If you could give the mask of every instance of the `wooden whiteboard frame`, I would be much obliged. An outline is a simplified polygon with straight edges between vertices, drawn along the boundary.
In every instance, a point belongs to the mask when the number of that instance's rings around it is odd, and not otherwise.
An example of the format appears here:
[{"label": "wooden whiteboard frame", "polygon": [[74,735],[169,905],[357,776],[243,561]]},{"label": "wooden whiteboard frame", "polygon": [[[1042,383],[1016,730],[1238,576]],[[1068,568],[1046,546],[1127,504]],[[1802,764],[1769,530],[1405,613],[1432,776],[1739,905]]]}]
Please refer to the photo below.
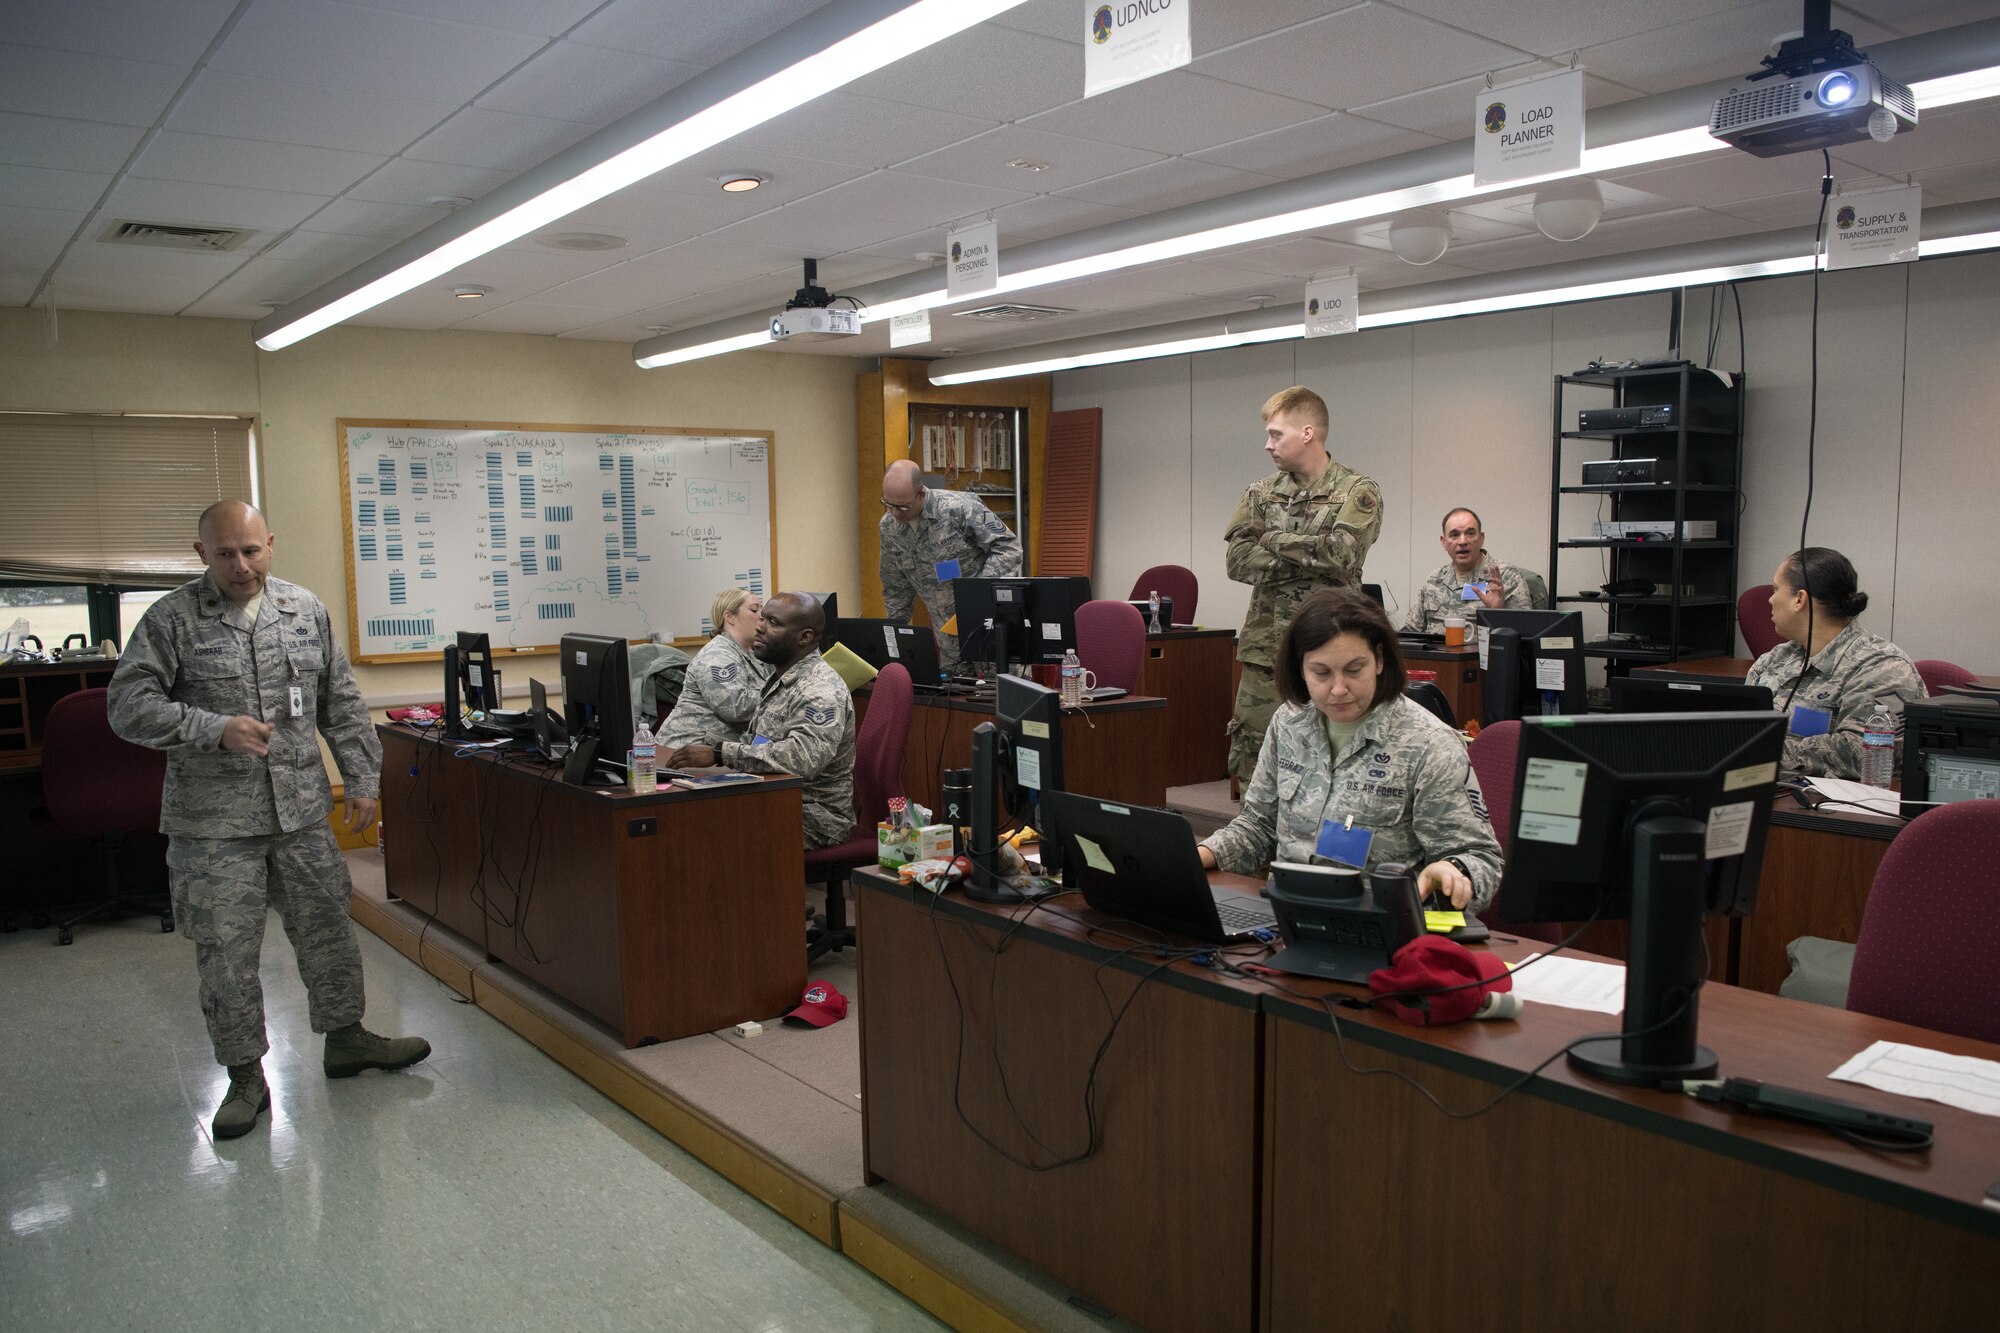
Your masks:
[{"label": "wooden whiteboard frame", "polygon": [[[360,641],[354,515],[348,464],[348,431],[352,429],[460,430],[526,432],[562,432],[683,437],[762,439],[766,447],[769,549],[767,563],[771,592],[781,588],[776,559],[776,521],[778,494],[775,466],[775,432],[770,430],[577,424],[337,418],[335,440],[343,525],[343,545],[350,645],[358,648]],[[442,661],[443,651],[350,656],[355,664],[383,664]],[[557,653],[559,643],[510,649],[519,656]]]}]

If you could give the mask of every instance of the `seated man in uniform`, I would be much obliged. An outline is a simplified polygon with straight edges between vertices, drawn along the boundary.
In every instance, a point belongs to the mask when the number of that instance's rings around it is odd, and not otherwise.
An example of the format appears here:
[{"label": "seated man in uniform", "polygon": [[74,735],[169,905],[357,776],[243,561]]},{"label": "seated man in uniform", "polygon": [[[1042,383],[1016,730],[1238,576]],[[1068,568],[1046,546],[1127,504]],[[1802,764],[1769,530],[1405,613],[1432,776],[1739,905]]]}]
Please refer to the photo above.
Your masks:
[{"label": "seated man in uniform", "polygon": [[1422,585],[1402,627],[1407,633],[1443,633],[1445,616],[1456,615],[1472,619],[1478,607],[1532,609],[1536,600],[1523,571],[1494,561],[1484,547],[1484,534],[1479,516],[1468,508],[1454,508],[1444,517],[1440,543],[1450,559]]},{"label": "seated man in uniform", "polygon": [[853,779],[856,756],[854,706],[847,686],[819,652],[826,619],[819,601],[809,593],[782,592],[765,601],[751,651],[772,669],[741,741],[713,738],[682,746],[665,759],[668,767],[704,767],[719,764],[739,771],[789,773],[804,779],[804,830],[807,849],[824,848],[847,840],[855,824]]}]

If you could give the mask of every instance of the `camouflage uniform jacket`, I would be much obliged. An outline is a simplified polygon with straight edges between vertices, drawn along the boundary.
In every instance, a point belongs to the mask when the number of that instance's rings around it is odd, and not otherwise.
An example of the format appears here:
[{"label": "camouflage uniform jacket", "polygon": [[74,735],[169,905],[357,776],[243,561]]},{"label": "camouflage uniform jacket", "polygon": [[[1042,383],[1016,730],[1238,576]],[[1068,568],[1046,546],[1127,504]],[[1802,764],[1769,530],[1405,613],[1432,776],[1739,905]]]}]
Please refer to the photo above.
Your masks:
[{"label": "camouflage uniform jacket", "polygon": [[[1802,706],[1829,714],[1828,732],[1818,736],[1787,735],[1783,763],[1787,770],[1854,780],[1860,779],[1864,728],[1878,698],[1885,699],[1898,724],[1897,769],[1900,773],[1901,720],[1905,703],[1926,699],[1926,690],[1913,662],[1900,647],[1851,623],[1813,656],[1799,684],[1792,711]],[[1804,649],[1788,640],[1760,657],[1750,667],[1745,683],[1770,687],[1776,707],[1782,707],[1800,675]]]},{"label": "camouflage uniform jacket", "polygon": [[1252,780],[1243,793],[1241,814],[1204,841],[1223,870],[1255,874],[1271,860],[1313,862],[1323,820],[1353,818],[1355,827],[1372,830],[1368,863],[1407,862],[1414,870],[1452,855],[1465,862],[1475,892],[1468,911],[1489,906],[1499,885],[1502,857],[1463,738],[1422,707],[1401,695],[1369,711],[1337,760],[1333,757],[1323,714],[1309,705],[1281,705],[1268,729]]},{"label": "camouflage uniform jacket", "polygon": [[742,741],[746,734],[745,727],[757,707],[763,686],[770,676],[770,667],[735,642],[727,633],[718,633],[700,649],[689,666],[682,692],[657,741],[663,750],[700,742]]},{"label": "camouflage uniform jacket", "polygon": [[[1448,560],[1418,591],[1417,599],[1401,628],[1416,633],[1443,633],[1446,615],[1463,615],[1470,621],[1477,609],[1483,605],[1476,597],[1467,601],[1462,593],[1467,583],[1458,577],[1454,564]],[[1530,609],[1535,605],[1532,592],[1519,570],[1511,565],[1499,565],[1504,607]],[[1485,574],[1494,563],[1483,549],[1475,569],[1480,576],[1470,582],[1483,584]]]},{"label": "camouflage uniform jacket", "polygon": [[1383,503],[1377,483],[1330,460],[1324,474],[1308,485],[1281,471],[1248,487],[1225,527],[1227,577],[1254,587],[1238,645],[1238,656],[1246,663],[1272,667],[1284,629],[1305,597],[1327,586],[1358,586],[1365,557],[1380,533]]},{"label": "camouflage uniform jacket", "polygon": [[817,652],[812,652],[766,683],[748,728],[749,740],[725,742],[718,747],[719,763],[742,771],[791,773],[804,779],[804,822],[808,845],[818,847],[845,840],[855,823],[853,785],[856,750],[855,714],[849,687]]},{"label": "camouflage uniform jacket", "polygon": [[[126,643],[109,688],[109,722],[120,737],[168,753],[160,831],[200,838],[252,837],[299,831],[328,817],[332,791],[314,733],[323,733],[341,772],[346,797],[378,797],[382,750],[343,648],[334,634],[325,607],[310,590],[269,577],[254,627],[206,575],[163,596],[148,609]],[[243,713],[273,725],[266,756],[220,748],[227,719]],[[292,717],[290,689],[301,689],[300,716]]]},{"label": "camouflage uniform jacket", "polygon": [[879,526],[879,567],[887,618],[908,621],[915,600],[922,600],[947,654],[955,659],[956,641],[942,630],[956,612],[951,584],[938,580],[936,566],[943,562],[956,559],[962,577],[1019,577],[1023,571],[1023,554],[1019,539],[978,497],[948,490],[927,489],[923,513],[908,524],[897,523],[892,515],[884,513]]}]

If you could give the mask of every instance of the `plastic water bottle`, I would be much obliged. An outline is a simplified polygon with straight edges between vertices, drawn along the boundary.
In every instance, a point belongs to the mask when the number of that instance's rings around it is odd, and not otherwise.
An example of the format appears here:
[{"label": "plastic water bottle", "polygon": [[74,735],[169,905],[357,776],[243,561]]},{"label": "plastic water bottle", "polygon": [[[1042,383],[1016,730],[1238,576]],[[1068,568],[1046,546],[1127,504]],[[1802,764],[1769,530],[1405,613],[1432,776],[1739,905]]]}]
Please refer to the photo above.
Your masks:
[{"label": "plastic water bottle", "polygon": [[1155,634],[1163,632],[1163,626],[1161,620],[1161,599],[1157,590],[1151,590],[1149,594],[1149,615],[1148,632]]},{"label": "plastic water bottle", "polygon": [[633,737],[631,785],[634,791],[641,794],[654,792],[657,787],[655,738],[643,720],[638,723]]},{"label": "plastic water bottle", "polygon": [[1891,786],[1893,776],[1896,721],[1885,703],[1878,700],[1874,710],[1864,725],[1861,770],[1861,781],[1868,785],[1886,788]]},{"label": "plastic water bottle", "polygon": [[1064,707],[1080,707],[1082,702],[1082,689],[1083,667],[1074,649],[1067,649],[1064,655],[1060,670],[1060,704]]}]

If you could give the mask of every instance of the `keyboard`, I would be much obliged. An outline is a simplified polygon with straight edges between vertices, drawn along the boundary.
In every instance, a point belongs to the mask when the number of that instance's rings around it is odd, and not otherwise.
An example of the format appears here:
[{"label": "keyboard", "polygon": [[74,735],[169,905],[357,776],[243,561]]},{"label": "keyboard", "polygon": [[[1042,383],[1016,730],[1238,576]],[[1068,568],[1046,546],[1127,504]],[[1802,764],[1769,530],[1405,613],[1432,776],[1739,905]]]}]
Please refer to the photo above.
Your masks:
[{"label": "keyboard", "polygon": [[1225,891],[1214,893],[1218,917],[1225,932],[1231,934],[1246,934],[1262,929],[1275,928],[1276,923],[1273,908],[1263,898]]}]

